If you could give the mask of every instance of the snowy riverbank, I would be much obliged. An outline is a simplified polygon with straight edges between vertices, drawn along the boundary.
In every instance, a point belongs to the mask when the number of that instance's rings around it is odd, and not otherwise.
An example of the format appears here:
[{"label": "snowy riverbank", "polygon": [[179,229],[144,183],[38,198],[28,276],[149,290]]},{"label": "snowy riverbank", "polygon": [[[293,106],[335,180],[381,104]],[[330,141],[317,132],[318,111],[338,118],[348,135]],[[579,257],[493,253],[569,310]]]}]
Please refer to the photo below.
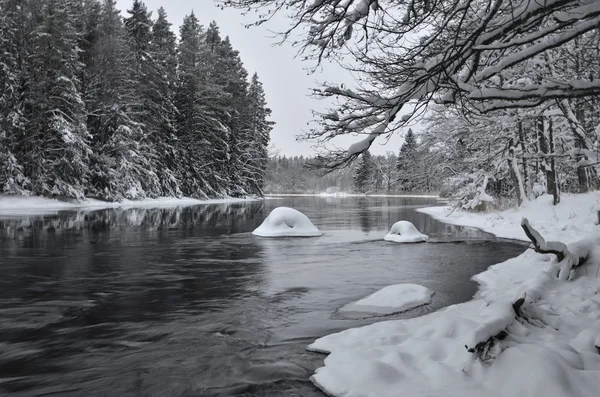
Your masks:
[{"label": "snowy riverbank", "polygon": [[546,238],[552,240],[560,240],[568,243],[579,239],[596,228],[600,206],[600,191],[582,194],[563,194],[559,205],[553,206],[552,201],[552,196],[546,195],[540,197],[533,201],[525,203],[521,207],[499,212],[475,213],[460,211],[452,211],[452,207],[446,206],[421,208],[416,210],[425,213],[445,223],[474,227],[502,238],[506,238],[529,241],[520,224],[522,218],[527,217],[532,225]]},{"label": "snowy riverbank", "polygon": [[124,200],[120,202],[108,202],[95,199],[86,199],[82,201],[65,201],[37,196],[31,196],[27,197],[21,196],[0,195],[0,215],[23,215],[46,214],[67,210],[89,210],[113,208],[163,208],[183,206],[189,206],[205,204],[219,204],[258,200],[254,198],[235,198],[213,199],[203,200],[191,198],[177,198],[169,197],[151,198],[140,200]]},{"label": "snowy riverbank", "polygon": [[[348,330],[321,338],[309,346],[309,350],[328,353],[324,367],[317,370],[311,381],[331,396],[457,396],[533,397],[542,396],[596,397],[600,386],[600,229],[596,226],[600,197],[597,192],[582,195],[563,195],[560,206],[552,206],[547,195],[518,209],[486,214],[455,213],[445,218],[447,207],[428,208],[421,210],[445,222],[476,227],[501,237],[527,240],[519,223],[524,215],[544,237],[570,243],[592,236],[578,247],[592,248],[585,266],[579,267],[572,281],[558,281],[556,276],[558,264],[555,256],[538,254],[529,249],[519,256],[491,267],[473,278],[481,285],[476,299],[417,318],[380,322],[369,326]],[[491,342],[480,357],[466,350],[483,341]],[[514,310],[513,305],[521,297],[525,298],[523,304]]]}]

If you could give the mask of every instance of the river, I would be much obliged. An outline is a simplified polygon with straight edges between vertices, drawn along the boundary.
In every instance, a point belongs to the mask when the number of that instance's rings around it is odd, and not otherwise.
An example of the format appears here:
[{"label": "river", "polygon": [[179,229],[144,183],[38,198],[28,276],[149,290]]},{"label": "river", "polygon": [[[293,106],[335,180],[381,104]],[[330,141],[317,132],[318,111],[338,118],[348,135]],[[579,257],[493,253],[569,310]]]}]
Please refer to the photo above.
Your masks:
[{"label": "river", "polygon": [[[346,198],[292,197],[252,202],[159,209],[115,209],[92,211],[66,211],[42,216],[0,216],[0,395],[23,396],[156,396],[163,397],[222,396],[324,396],[307,379],[322,363],[324,356],[304,350],[314,339],[334,332],[379,321],[416,316],[472,298],[477,287],[470,277],[492,265],[522,253],[524,244],[499,240],[475,229],[446,225],[414,210],[420,206],[436,205],[436,200],[421,198],[350,197]],[[363,297],[389,284],[418,283],[435,291],[432,304],[390,317],[344,318],[335,311],[346,303]],[[318,238],[260,238],[250,234],[276,206],[290,206],[304,212],[325,235]],[[408,220],[431,239],[424,244],[398,244],[381,241],[390,226],[398,220]]]}]

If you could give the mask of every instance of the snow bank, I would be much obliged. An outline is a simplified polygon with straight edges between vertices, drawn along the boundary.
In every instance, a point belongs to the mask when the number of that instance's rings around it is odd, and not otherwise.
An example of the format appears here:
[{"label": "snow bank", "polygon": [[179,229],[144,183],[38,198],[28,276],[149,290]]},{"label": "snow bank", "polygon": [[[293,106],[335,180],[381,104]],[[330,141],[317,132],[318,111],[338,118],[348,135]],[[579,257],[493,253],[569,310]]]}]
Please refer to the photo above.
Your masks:
[{"label": "snow bank", "polygon": [[407,311],[414,308],[431,303],[434,292],[427,288],[420,285],[412,284],[397,284],[388,286],[360,300],[348,304],[339,309],[339,312],[366,313],[380,315],[387,315]]},{"label": "snow bank", "polygon": [[593,230],[598,219],[597,213],[600,209],[600,193],[596,192],[581,194],[561,194],[561,203],[553,207],[551,195],[543,195],[532,201],[524,203],[520,208],[486,213],[474,213],[457,210],[452,213],[452,207],[448,206],[421,208],[417,210],[446,223],[477,228],[502,238],[508,238],[529,241],[520,225],[521,219],[526,216],[531,223],[547,240],[557,240],[565,242],[569,242],[577,240]]},{"label": "snow bank", "polygon": [[[586,264],[577,270],[573,281],[559,281],[557,277],[560,264],[554,256],[538,254],[529,249],[517,257],[491,267],[473,278],[481,285],[476,299],[416,318],[383,322],[326,336],[315,341],[307,349],[328,354],[323,366],[310,379],[330,396],[364,396],[391,397],[399,394],[414,396],[477,397],[536,397],[541,396],[570,397],[590,397],[598,395],[600,386],[600,227],[593,225],[597,219],[598,194],[593,193],[576,196],[563,195],[561,204],[556,207],[549,205],[546,196],[521,208],[494,214],[452,214],[451,223],[474,226],[503,237],[526,239],[520,228],[521,216],[527,216],[532,224],[545,238],[566,242],[570,251],[589,254]],[[475,353],[467,351],[479,345]],[[520,305],[512,306],[521,297]]]},{"label": "snow bank", "polygon": [[285,207],[276,207],[269,215],[259,227],[253,231],[253,234],[264,237],[304,237],[321,236],[322,234],[312,223],[307,216],[294,209]]},{"label": "snow bank", "polygon": [[244,201],[253,201],[257,199],[240,199],[234,198],[203,200],[191,198],[180,198],[167,197],[151,198],[140,200],[124,200],[120,202],[108,202],[95,199],[86,199],[82,201],[62,201],[55,199],[37,196],[31,196],[27,197],[23,196],[0,195],[0,215],[17,215],[48,214],[63,210],[103,209],[108,208],[135,208],[164,208],[182,206],[189,206],[205,204],[213,204],[228,203]]},{"label": "snow bank", "polygon": [[391,227],[390,231],[384,238],[384,240],[389,241],[400,243],[408,243],[425,242],[430,238],[428,236],[420,233],[413,224],[407,221],[398,221]]}]

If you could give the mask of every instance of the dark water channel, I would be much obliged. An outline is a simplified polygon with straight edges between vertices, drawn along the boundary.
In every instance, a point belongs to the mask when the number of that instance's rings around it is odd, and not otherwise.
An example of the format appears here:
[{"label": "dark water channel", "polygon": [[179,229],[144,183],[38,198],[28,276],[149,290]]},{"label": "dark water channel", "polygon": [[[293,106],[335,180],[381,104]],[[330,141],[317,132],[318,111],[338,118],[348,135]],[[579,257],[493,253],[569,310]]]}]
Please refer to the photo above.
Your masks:
[{"label": "dark water channel", "polygon": [[[477,230],[445,225],[413,210],[419,206],[436,204],[433,199],[381,198],[296,198],[226,205],[209,205],[168,209],[114,209],[89,212],[71,212],[23,217],[0,216],[0,395],[23,396],[289,396],[323,396],[307,380],[325,356],[307,352],[304,347],[318,337],[347,328],[385,320],[381,318],[341,319],[334,310],[385,286],[405,282],[421,284],[436,291],[431,305],[384,319],[411,317],[470,299],[477,289],[470,276],[525,250],[523,245],[500,241]],[[321,238],[265,239],[250,234],[274,207],[291,206],[305,213],[324,234]],[[402,219],[412,221],[422,233],[430,235],[432,243],[405,245],[381,241],[390,225]]]}]

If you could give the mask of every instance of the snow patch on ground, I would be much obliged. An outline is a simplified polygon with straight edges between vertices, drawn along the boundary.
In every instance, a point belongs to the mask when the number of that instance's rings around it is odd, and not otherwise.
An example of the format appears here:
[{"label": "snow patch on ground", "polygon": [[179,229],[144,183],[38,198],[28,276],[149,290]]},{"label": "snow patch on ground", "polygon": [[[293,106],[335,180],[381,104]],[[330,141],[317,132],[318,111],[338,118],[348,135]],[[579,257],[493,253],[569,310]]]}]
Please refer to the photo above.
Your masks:
[{"label": "snow patch on ground", "polygon": [[384,238],[384,240],[393,242],[402,243],[410,243],[425,242],[430,238],[427,235],[421,234],[411,222],[405,221],[398,221],[391,227],[390,231]]},{"label": "snow patch on ground", "polygon": [[339,312],[366,313],[380,315],[387,315],[406,311],[430,303],[435,292],[421,285],[413,284],[398,284],[388,286],[364,298],[346,305],[339,309]]},{"label": "snow patch on ground", "polygon": [[[598,395],[600,384],[600,229],[597,225],[598,193],[563,195],[561,204],[554,208],[546,195],[518,209],[489,214],[473,214],[458,212],[445,219],[445,207],[424,210],[452,223],[476,227],[499,236],[527,240],[520,226],[521,216],[527,216],[532,226],[548,239],[563,241],[575,252],[589,252],[588,264],[576,270],[573,281],[559,281],[557,275],[560,265],[554,256],[538,254],[529,249],[519,256],[491,267],[473,278],[481,285],[476,298],[463,304],[454,305],[418,318],[388,321],[344,331],[317,339],[307,349],[329,354],[320,369],[311,377],[312,382],[331,396],[360,396],[395,397],[399,393],[412,396],[477,397],[536,397],[540,396],[571,397],[590,397]],[[494,340],[481,355],[467,351],[479,343]],[[520,298],[524,298],[517,310],[512,306]]]},{"label": "snow patch on ground", "polygon": [[312,223],[307,216],[294,209],[286,207],[276,207],[269,215],[258,228],[253,231],[253,234],[264,237],[308,237],[321,236],[322,234]]},{"label": "snow patch on ground", "polygon": [[0,215],[20,215],[49,214],[64,210],[100,209],[115,208],[163,208],[183,206],[189,206],[205,204],[213,204],[230,203],[244,201],[253,201],[257,199],[244,199],[232,198],[203,200],[191,198],[180,198],[167,197],[151,198],[140,200],[124,200],[120,202],[108,202],[95,199],[87,199],[80,201],[65,201],[37,196],[31,196],[27,197],[23,196],[0,195]]}]

